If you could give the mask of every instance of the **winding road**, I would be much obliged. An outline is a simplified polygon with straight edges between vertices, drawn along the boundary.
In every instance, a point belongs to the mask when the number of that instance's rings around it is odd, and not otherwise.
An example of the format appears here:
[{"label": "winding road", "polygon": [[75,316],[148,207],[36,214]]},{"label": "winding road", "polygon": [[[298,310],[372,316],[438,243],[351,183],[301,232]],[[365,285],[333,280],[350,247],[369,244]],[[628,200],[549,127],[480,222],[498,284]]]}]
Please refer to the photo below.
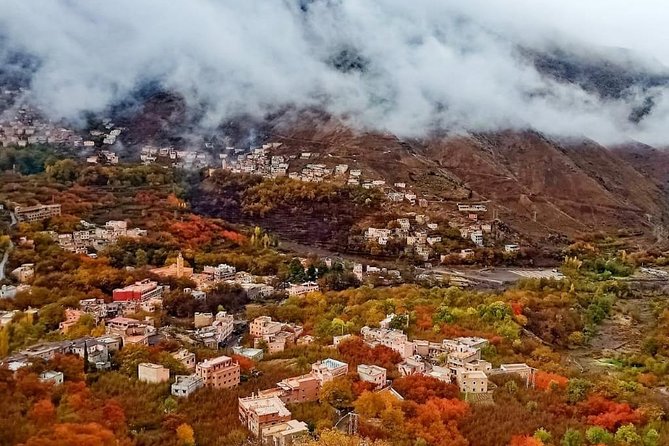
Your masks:
[{"label": "winding road", "polygon": [[[6,276],[5,270],[7,261],[8,261],[9,255],[14,246],[10,238],[8,249],[4,253],[2,260],[0,262],[0,280],[4,280]],[[13,212],[10,212],[10,216],[11,220],[10,227],[17,225],[17,220]]]}]

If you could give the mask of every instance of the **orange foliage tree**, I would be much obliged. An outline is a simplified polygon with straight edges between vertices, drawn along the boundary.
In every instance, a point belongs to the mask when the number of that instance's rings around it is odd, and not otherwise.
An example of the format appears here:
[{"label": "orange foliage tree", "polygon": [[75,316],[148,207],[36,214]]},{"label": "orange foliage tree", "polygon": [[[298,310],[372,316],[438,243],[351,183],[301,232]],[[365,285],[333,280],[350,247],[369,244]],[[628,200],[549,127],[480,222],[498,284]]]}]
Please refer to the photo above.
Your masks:
[{"label": "orange foliage tree", "polygon": [[631,423],[638,424],[641,422],[641,413],[633,409],[628,403],[620,403],[609,400],[600,395],[592,395],[585,401],[579,404],[579,408],[586,417],[587,423],[605,428],[612,431],[622,425]]},{"label": "orange foliage tree", "polygon": [[396,379],[393,383],[393,388],[407,400],[414,401],[418,403],[424,403],[432,398],[457,398],[459,394],[457,386],[442,381],[432,377],[421,375],[412,375]]}]

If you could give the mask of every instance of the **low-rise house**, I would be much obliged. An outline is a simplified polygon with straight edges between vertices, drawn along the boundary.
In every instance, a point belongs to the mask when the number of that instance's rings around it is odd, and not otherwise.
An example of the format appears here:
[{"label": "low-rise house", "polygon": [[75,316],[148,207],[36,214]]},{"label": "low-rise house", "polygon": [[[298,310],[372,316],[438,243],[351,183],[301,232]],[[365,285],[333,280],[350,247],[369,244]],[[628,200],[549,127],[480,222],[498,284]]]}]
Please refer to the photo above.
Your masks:
[{"label": "low-rise house", "polygon": [[306,282],[301,284],[291,284],[286,290],[289,296],[302,296],[315,291],[319,291],[319,285],[315,282]]},{"label": "low-rise house", "polygon": [[69,308],[65,308],[65,320],[59,323],[59,329],[63,334],[67,334],[70,329],[74,326],[85,313],[85,312],[78,310]]},{"label": "low-rise house", "polygon": [[387,379],[386,380],[387,373],[386,369],[382,367],[374,365],[370,365],[360,364],[357,368],[357,372],[361,380],[367,382],[374,384],[375,388],[381,388],[385,386]]},{"label": "low-rise house", "polygon": [[321,361],[318,361],[312,365],[311,374],[317,378],[321,385],[338,377],[346,375],[348,372],[348,364],[331,358],[328,358]]},{"label": "low-rise house", "polygon": [[469,371],[463,370],[457,374],[456,378],[459,388],[462,393],[486,393],[488,390],[488,377],[483,371]]},{"label": "low-rise house", "polygon": [[221,356],[216,358],[206,360],[196,365],[196,375],[202,378],[205,386],[221,389],[236,387],[240,382],[240,365],[227,356]]},{"label": "low-rise house", "polygon": [[217,266],[205,266],[203,272],[205,274],[209,275],[212,280],[219,281],[231,280],[235,278],[236,268],[232,266],[225,264],[220,264]]},{"label": "low-rise house", "polygon": [[204,382],[202,378],[196,375],[176,375],[174,383],[171,386],[171,395],[178,397],[188,397],[198,389],[204,386]]},{"label": "low-rise house", "polygon": [[144,322],[135,319],[123,317],[117,317],[106,321],[105,327],[106,334],[111,335],[116,335],[121,337],[124,344],[137,344],[148,345],[148,337],[155,332],[155,328]]},{"label": "low-rise house", "polygon": [[40,374],[39,378],[41,382],[49,382],[58,385],[63,384],[64,380],[64,375],[62,372],[50,370],[51,371],[45,371]]},{"label": "low-rise house", "polygon": [[508,244],[504,246],[504,251],[508,253],[512,253],[519,252],[520,250],[520,246],[516,244]]},{"label": "low-rise house", "polygon": [[241,346],[237,346],[232,348],[234,354],[238,355],[243,356],[257,362],[263,359],[264,355],[264,351],[262,349],[250,348],[246,348]]},{"label": "low-rise house", "polygon": [[244,398],[239,398],[239,417],[241,424],[247,428],[255,437],[261,437],[264,430],[273,426],[290,421],[292,417],[290,412],[285,406],[283,402],[275,395],[267,396],[254,395]]},{"label": "low-rise house", "polygon": [[194,325],[195,329],[209,326],[213,323],[214,317],[212,313],[205,313],[195,312],[194,317]]},{"label": "low-rise house", "polygon": [[418,374],[424,374],[426,370],[425,364],[419,356],[414,357],[409,357],[405,358],[402,362],[398,364],[398,370],[402,376],[408,376]]},{"label": "low-rise house", "polygon": [[366,326],[361,329],[361,333],[365,341],[370,345],[383,345],[399,353],[403,359],[414,355],[414,344],[408,341],[407,336],[400,330],[391,329],[371,328]]},{"label": "low-rise house", "polygon": [[169,381],[170,374],[169,369],[163,366],[158,364],[146,363],[140,363],[138,366],[138,380],[144,382],[155,384],[164,382]]},{"label": "low-rise house", "polygon": [[17,293],[17,288],[16,286],[8,285],[2,285],[0,288],[0,299],[14,299]]},{"label": "low-rise house", "polygon": [[24,283],[28,282],[33,279],[34,273],[34,264],[30,263],[26,263],[28,264],[23,264],[17,268],[11,271],[10,275],[16,278],[19,282]]},{"label": "low-rise house", "polygon": [[284,403],[289,404],[315,401],[318,400],[321,383],[318,377],[311,373],[304,375],[285,379],[277,383],[277,388],[281,391],[279,395],[280,398]]},{"label": "low-rise house", "polygon": [[191,371],[195,369],[196,365],[196,358],[195,354],[185,349],[181,349],[176,352],[172,353],[172,356],[184,366],[186,370]]},{"label": "low-rise house", "polygon": [[433,366],[427,375],[440,380],[448,383],[452,382],[452,375],[451,370],[445,367],[437,366]]},{"label": "low-rise house", "polygon": [[294,420],[289,420],[289,421],[266,427],[262,432],[262,444],[270,446],[293,446],[298,439],[308,435],[309,431],[307,424],[305,422]]}]

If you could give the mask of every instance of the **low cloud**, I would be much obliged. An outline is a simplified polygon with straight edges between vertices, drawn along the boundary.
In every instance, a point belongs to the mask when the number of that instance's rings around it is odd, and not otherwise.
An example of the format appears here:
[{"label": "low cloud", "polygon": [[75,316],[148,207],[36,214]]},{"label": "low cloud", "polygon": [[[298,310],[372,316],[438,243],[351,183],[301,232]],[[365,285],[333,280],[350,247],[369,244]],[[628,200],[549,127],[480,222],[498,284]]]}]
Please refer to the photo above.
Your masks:
[{"label": "low cloud", "polygon": [[[669,100],[664,83],[625,85],[621,94],[607,97],[579,82],[566,82],[537,69],[534,57],[561,49],[581,63],[607,61],[625,70],[661,78],[669,73],[669,33],[665,24],[669,11],[665,2],[647,0],[643,6],[624,0],[555,1],[519,0],[229,0],[116,0],[112,2],[73,0],[0,0],[0,32],[6,46],[36,58],[37,64],[31,75],[31,98],[51,116],[77,120],[86,111],[100,112],[125,99],[141,85],[153,82],[183,95],[189,104],[206,109],[202,124],[209,127],[241,114],[261,116],[285,107],[320,107],[359,128],[392,132],[402,136],[421,136],[433,130],[470,131],[531,128],[551,135],[588,137],[607,143],[634,139],[653,144],[669,143],[665,122],[669,116]],[[652,105],[635,123],[629,116],[649,100]]]}]

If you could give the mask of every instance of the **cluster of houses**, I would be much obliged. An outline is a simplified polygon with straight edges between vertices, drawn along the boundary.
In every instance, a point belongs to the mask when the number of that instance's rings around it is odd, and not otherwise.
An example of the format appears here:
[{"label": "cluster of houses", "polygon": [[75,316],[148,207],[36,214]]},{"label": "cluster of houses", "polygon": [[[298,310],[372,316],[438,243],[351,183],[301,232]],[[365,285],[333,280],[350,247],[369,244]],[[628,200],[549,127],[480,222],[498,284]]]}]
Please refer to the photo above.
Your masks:
[{"label": "cluster of houses", "polygon": [[[382,189],[391,202],[407,202],[413,205],[418,204],[424,208],[429,203],[424,199],[419,199],[415,193],[407,189],[406,183],[398,182],[389,187],[384,179],[364,179],[363,170],[352,168],[347,164],[330,165],[322,163],[313,162],[303,163],[319,158],[320,154],[316,152],[303,152],[298,155],[283,155],[273,154],[272,151],[278,148],[283,144],[274,142],[265,144],[246,153],[238,153],[232,148],[228,148],[236,157],[231,154],[222,154],[222,169],[237,173],[247,173],[261,176],[268,178],[285,177],[306,182],[344,181],[349,185],[360,186],[366,189]],[[300,160],[301,168],[291,171],[291,161]]]},{"label": "cluster of houses", "polygon": [[387,245],[390,240],[396,240],[406,245],[419,258],[426,261],[432,255],[435,245],[442,242],[442,237],[436,232],[440,226],[436,223],[430,221],[429,216],[412,214],[412,218],[399,218],[392,222],[393,228],[378,228],[370,227],[365,230],[365,239],[377,243],[382,246]]},{"label": "cluster of houses", "polygon": [[503,364],[498,368],[493,368],[491,363],[481,359],[481,349],[489,344],[485,338],[469,337],[462,337],[454,339],[446,339],[439,343],[422,340],[409,341],[407,335],[401,330],[389,328],[390,322],[395,315],[389,315],[381,324],[380,328],[362,327],[361,334],[365,342],[372,346],[383,345],[397,352],[402,358],[402,362],[398,366],[398,370],[402,376],[418,374],[428,375],[443,381],[457,384],[463,394],[484,394],[488,392],[490,384],[489,377],[493,375],[508,374],[514,374],[520,376],[528,386],[533,385],[536,370],[525,364]]},{"label": "cluster of houses", "polygon": [[147,165],[155,163],[161,160],[168,162],[176,166],[186,168],[193,168],[197,169],[209,166],[209,158],[206,152],[195,150],[178,150],[173,147],[159,147],[148,145],[141,148],[140,153],[140,159],[142,163]]},{"label": "cluster of houses", "polygon": [[110,358],[111,352],[119,350],[122,346],[124,342],[121,337],[113,334],[105,334],[107,335],[95,338],[91,337],[86,337],[73,340],[49,342],[41,343],[22,350],[15,354],[3,359],[2,364],[8,367],[9,370],[15,371],[21,368],[29,366],[33,360],[39,359],[47,361],[53,359],[58,355],[71,354],[76,355],[87,360],[89,364],[99,370],[107,370],[111,367]]},{"label": "cluster of houses", "polygon": [[57,242],[62,249],[77,253],[87,254],[90,249],[98,251],[115,242],[121,237],[137,238],[146,236],[148,231],[138,228],[128,228],[127,221],[107,221],[102,227],[82,220],[79,225],[83,228],[69,233],[64,233],[60,234],[53,231],[49,231],[43,232]]},{"label": "cluster of houses", "polygon": [[151,272],[162,277],[190,278],[197,284],[197,290],[193,291],[193,296],[202,298],[206,297],[205,291],[220,282],[226,282],[232,284],[237,284],[243,288],[251,299],[258,299],[266,297],[274,293],[277,290],[269,284],[276,278],[269,276],[255,276],[245,272],[238,272],[234,266],[224,264],[220,264],[216,266],[204,266],[202,273],[195,273],[193,268],[185,266],[183,256],[179,253],[175,263],[161,267],[152,269]]},{"label": "cluster of houses", "polygon": [[249,330],[251,336],[254,340],[254,349],[265,345],[268,353],[274,353],[283,351],[288,347],[295,344],[303,332],[303,327],[295,324],[273,321],[271,317],[267,316],[259,316],[250,323]]},{"label": "cluster of houses", "polygon": [[[27,104],[21,107],[7,111],[0,118],[0,146],[5,147],[13,146],[24,147],[34,144],[44,144],[67,145],[75,147],[87,147],[92,148],[96,146],[96,141],[105,145],[113,145],[123,129],[115,127],[114,123],[107,119],[103,120],[104,130],[90,130],[90,136],[86,139],[71,129],[57,126],[50,122],[42,120],[38,111]],[[20,92],[3,91],[3,96]],[[23,90],[22,94],[28,92]]]}]

